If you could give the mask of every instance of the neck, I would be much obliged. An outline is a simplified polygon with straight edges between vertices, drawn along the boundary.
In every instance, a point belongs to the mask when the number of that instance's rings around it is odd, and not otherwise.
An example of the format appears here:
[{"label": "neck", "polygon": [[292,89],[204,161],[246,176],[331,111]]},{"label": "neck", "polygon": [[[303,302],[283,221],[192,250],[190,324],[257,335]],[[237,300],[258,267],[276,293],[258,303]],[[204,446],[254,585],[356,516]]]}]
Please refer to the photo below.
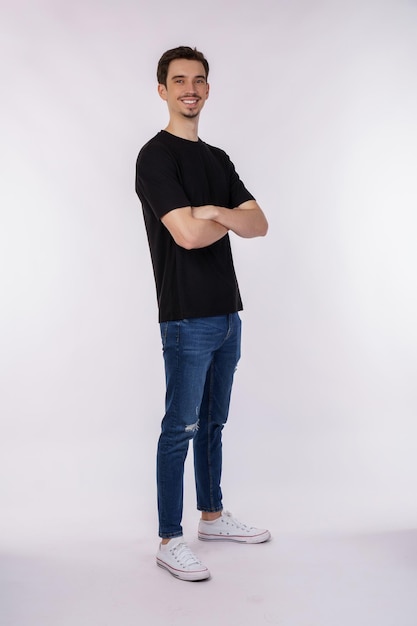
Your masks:
[{"label": "neck", "polygon": [[188,140],[198,142],[198,117],[194,118],[188,119],[187,118],[175,119],[171,118],[165,130],[170,133],[181,138]]}]

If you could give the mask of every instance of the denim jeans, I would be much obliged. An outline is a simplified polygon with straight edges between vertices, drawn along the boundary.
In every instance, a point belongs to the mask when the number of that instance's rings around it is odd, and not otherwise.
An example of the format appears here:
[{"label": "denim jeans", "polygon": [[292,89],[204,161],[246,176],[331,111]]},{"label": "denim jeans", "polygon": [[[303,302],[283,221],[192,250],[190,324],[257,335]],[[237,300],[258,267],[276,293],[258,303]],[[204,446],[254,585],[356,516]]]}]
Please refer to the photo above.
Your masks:
[{"label": "denim jeans", "polygon": [[222,509],[222,494],[220,485],[222,464],[222,429],[227,420],[234,373],[240,357],[241,322],[237,312],[228,315],[164,322],[160,324],[166,379],[166,411],[162,422],[157,454],[157,474],[159,529],[159,537],[170,538],[182,535],[183,489],[184,466],[190,440],[193,440],[195,478],[198,510],[214,512]]}]

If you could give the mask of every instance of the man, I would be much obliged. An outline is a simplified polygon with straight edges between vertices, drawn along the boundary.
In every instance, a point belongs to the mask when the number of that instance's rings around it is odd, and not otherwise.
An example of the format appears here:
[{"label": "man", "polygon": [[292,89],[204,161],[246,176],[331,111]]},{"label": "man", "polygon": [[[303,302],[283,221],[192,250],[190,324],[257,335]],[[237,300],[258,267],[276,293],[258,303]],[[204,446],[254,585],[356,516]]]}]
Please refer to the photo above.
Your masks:
[{"label": "man", "polygon": [[157,72],[159,96],[168,104],[169,122],[165,130],[161,131],[142,148],[137,159],[136,190],[142,204],[156,285],[166,378],[166,411],[162,423],[157,454],[157,482],[160,544],[156,563],[181,580],[202,580],[210,577],[209,571],[191,551],[182,536],[183,489],[184,464],[190,440],[193,441],[197,507],[201,514],[197,536],[202,540],[228,540],[247,543],[260,543],[270,539],[270,533],[241,523],[223,510],[221,489],[222,429],[227,420],[233,377],[240,355],[240,322],[238,311],[243,308],[233,265],[228,230],[247,238],[266,235],[268,225],[262,210],[240,180],[226,153],[201,141],[198,136],[199,115],[209,95],[207,60],[202,53],[189,47],[178,47],[164,53],[159,62]]}]

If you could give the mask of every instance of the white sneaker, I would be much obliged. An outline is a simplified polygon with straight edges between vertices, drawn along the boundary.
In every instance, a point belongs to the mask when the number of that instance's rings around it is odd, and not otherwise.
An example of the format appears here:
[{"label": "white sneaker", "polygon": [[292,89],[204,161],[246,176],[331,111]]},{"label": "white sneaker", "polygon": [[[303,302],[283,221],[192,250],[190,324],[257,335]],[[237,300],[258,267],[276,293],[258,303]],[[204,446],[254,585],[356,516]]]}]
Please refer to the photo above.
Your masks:
[{"label": "white sneaker", "polygon": [[171,539],[165,546],[161,543],[156,557],[157,565],[166,569],[174,576],[182,580],[191,581],[197,581],[206,579],[210,577],[210,572],[193,553],[184,540],[182,536]]},{"label": "white sneaker", "polygon": [[247,526],[236,519],[227,511],[223,511],[220,517],[213,521],[199,520],[198,537],[200,540],[219,541],[230,541],[255,544],[268,541],[271,538],[270,531]]}]

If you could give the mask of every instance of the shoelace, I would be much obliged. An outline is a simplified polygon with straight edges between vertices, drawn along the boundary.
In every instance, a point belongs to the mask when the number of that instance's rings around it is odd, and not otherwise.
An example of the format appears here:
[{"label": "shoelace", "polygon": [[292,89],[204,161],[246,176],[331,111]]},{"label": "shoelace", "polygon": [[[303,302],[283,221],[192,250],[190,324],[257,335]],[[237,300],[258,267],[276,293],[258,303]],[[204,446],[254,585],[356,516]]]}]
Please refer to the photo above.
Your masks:
[{"label": "shoelace", "polygon": [[230,519],[229,523],[234,524],[238,529],[247,531],[251,529],[251,527],[241,522],[232,516],[232,514],[228,511],[223,511],[223,517],[226,517]]},{"label": "shoelace", "polygon": [[183,567],[187,567],[195,564],[200,565],[201,561],[197,558],[186,543],[179,543],[171,549],[172,554],[176,557],[179,562]]}]

